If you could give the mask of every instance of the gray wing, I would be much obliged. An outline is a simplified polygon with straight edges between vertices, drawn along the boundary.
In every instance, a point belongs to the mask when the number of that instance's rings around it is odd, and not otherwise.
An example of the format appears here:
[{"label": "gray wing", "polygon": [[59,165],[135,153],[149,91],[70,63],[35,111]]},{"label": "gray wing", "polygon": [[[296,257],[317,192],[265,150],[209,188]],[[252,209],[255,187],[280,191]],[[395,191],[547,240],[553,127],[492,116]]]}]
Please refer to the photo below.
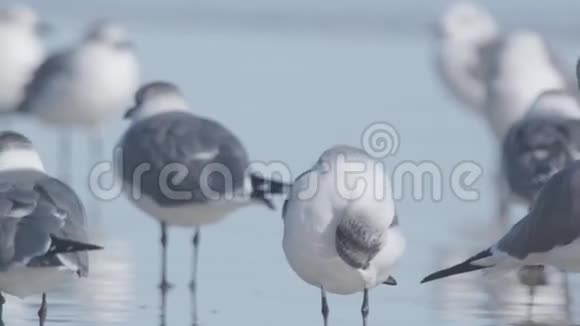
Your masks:
[{"label": "gray wing", "polygon": [[[35,210],[38,199],[37,194],[33,191],[29,190],[19,189],[10,184],[0,184],[0,268],[3,269],[8,267],[20,253],[17,253],[18,246],[16,243],[17,234],[19,230],[19,225],[22,221],[22,218],[30,214]],[[42,238],[38,243],[43,244]]]},{"label": "gray wing", "polygon": [[[43,260],[51,245],[51,235],[65,237],[62,231],[67,227],[67,211],[63,210],[56,206],[52,199],[45,194],[42,185],[38,186],[33,189],[24,184],[12,184],[7,187],[0,187],[0,199],[2,210],[0,217],[0,268],[6,268],[13,264],[25,264],[33,267],[37,261]],[[43,263],[43,265],[63,265],[52,256],[49,263]]]},{"label": "gray wing", "polygon": [[58,52],[48,57],[35,71],[32,79],[26,87],[24,100],[19,106],[18,111],[27,113],[35,110],[35,103],[39,94],[43,93],[46,88],[54,81],[56,76],[60,78],[66,77],[71,74],[71,69],[70,62],[73,55],[72,51],[61,51],[63,52]]},{"label": "gray wing", "polygon": [[351,214],[343,217],[337,227],[335,237],[335,245],[338,255],[349,265],[354,268],[361,269],[365,269],[369,267],[370,262],[380,251],[386,242],[385,233],[383,229],[374,225],[371,220],[362,216]]},{"label": "gray wing", "polygon": [[[123,178],[128,184],[133,184],[135,172],[146,166],[150,168],[139,179],[141,183],[140,190],[158,203],[167,206],[195,202],[206,202],[214,195],[224,196],[243,189],[249,164],[247,154],[243,146],[235,136],[217,122],[200,118],[185,112],[172,112],[156,116],[140,122],[131,127],[124,137],[121,145],[123,152]],[[174,173],[169,176],[164,176],[169,165],[177,163],[184,174]],[[175,196],[173,192],[183,192],[186,196]],[[208,174],[211,170],[217,172]]]},{"label": "gray wing", "polygon": [[544,118],[527,118],[513,125],[508,132],[504,140],[502,160],[504,173],[507,178],[510,189],[516,194],[531,203],[543,185],[556,173],[560,171],[575,160],[575,153],[578,147],[573,143],[571,125],[565,120],[557,118],[552,119]]},{"label": "gray wing", "polygon": [[498,243],[497,248],[513,257],[520,259],[526,258],[529,254],[546,252],[554,248],[566,245],[577,239],[580,235],[580,205],[576,202],[580,192],[580,162],[574,162],[569,167],[553,176],[541,190],[531,212],[514,226]]},{"label": "gray wing", "polygon": [[[41,196],[44,206],[38,206],[43,210],[40,212],[36,211],[32,214],[45,215],[48,211],[51,217],[56,217],[64,222],[58,229],[52,230],[50,234],[62,239],[76,241],[82,243],[89,243],[89,238],[87,232],[86,215],[84,207],[82,203],[74,191],[67,185],[55,178],[48,177],[38,181],[35,186],[35,190]],[[71,264],[77,269],[78,276],[88,276],[89,264],[88,253],[85,251],[57,255],[60,263]],[[39,259],[30,263],[32,264],[48,265],[57,263],[53,258],[46,261]],[[66,259],[66,262],[61,261]],[[49,229],[45,228],[45,231]]]}]

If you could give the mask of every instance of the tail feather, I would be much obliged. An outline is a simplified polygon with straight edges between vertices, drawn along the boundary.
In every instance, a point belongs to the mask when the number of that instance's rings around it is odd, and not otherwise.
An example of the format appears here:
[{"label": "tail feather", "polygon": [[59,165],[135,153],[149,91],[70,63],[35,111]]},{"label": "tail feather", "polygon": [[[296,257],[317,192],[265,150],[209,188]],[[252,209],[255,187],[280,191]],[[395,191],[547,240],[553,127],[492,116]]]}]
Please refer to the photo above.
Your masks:
[{"label": "tail feather", "polygon": [[443,278],[459,274],[475,271],[491,267],[491,266],[477,265],[476,261],[486,258],[491,257],[492,255],[491,249],[488,249],[470,258],[464,262],[456,265],[449,268],[438,271],[429,275],[422,280],[421,284]]},{"label": "tail feather", "polygon": [[46,254],[47,256],[59,254],[70,253],[85,251],[99,250],[103,249],[103,247],[71,240],[64,239],[51,235],[51,244]]},{"label": "tail feather", "polygon": [[290,188],[290,184],[278,181],[273,180],[269,180],[257,175],[253,174],[251,177],[251,181],[252,189],[251,198],[259,201],[264,203],[267,207],[271,209],[276,209],[273,203],[269,197],[272,195],[283,194],[287,192]]}]

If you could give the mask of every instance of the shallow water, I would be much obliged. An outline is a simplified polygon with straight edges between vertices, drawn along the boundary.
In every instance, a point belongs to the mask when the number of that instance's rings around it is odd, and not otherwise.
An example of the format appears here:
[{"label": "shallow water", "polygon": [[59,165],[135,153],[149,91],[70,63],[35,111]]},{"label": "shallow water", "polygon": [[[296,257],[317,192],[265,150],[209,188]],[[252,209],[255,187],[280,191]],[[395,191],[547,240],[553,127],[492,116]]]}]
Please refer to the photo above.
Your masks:
[{"label": "shallow water", "polygon": [[[143,65],[145,80],[170,79],[182,86],[196,113],[219,119],[243,140],[254,161],[280,160],[290,167],[294,177],[311,165],[323,149],[340,142],[359,146],[364,128],[380,120],[395,125],[400,138],[400,151],[384,160],[392,169],[402,162],[432,161],[439,167],[444,180],[442,201],[414,200],[407,186],[398,207],[401,224],[408,238],[408,251],[394,275],[400,284],[396,287],[378,287],[371,292],[371,324],[448,325],[567,325],[579,319],[578,311],[567,304],[566,296],[577,297],[574,287],[577,278],[570,276],[569,294],[555,274],[556,286],[539,290],[537,306],[528,311],[526,291],[508,279],[496,284],[483,283],[479,277],[469,276],[429,285],[419,285],[419,279],[436,268],[462,260],[498,236],[492,226],[495,195],[492,185],[496,163],[494,144],[482,123],[457,105],[442,88],[432,69],[433,46],[425,27],[448,1],[263,1],[163,1],[93,1],[38,0],[30,2],[55,23],[58,33],[50,41],[54,47],[72,40],[88,21],[105,15],[127,22],[134,36]],[[320,324],[319,290],[304,284],[288,267],[281,248],[282,228],[280,213],[260,208],[250,208],[240,211],[221,224],[202,229],[200,278],[200,316],[203,325]],[[101,204],[101,217],[91,217],[94,240],[107,248],[91,256],[91,278],[49,294],[49,324],[94,325],[151,325],[160,324],[158,291],[159,261],[158,224],[142,214],[121,197]],[[568,62],[574,62],[579,48],[574,39],[578,19],[572,14],[580,5],[569,1],[551,1],[551,8],[523,0],[487,2],[508,26],[532,26],[550,35]],[[177,287],[168,295],[167,326],[190,324],[189,278],[192,231],[174,228],[170,233],[170,279]],[[477,202],[465,202],[452,195],[448,181],[454,165],[469,160],[480,164],[485,172],[476,185],[481,195]],[[50,171],[57,171],[59,158],[54,131],[24,120],[13,126],[30,137],[40,150]],[[359,324],[362,295],[330,296],[331,325]],[[5,317],[6,325],[35,325],[40,296],[21,300],[9,297]],[[87,153],[82,132],[76,132],[74,186],[89,202]],[[126,126],[124,122],[113,122],[103,133],[108,154]]]}]

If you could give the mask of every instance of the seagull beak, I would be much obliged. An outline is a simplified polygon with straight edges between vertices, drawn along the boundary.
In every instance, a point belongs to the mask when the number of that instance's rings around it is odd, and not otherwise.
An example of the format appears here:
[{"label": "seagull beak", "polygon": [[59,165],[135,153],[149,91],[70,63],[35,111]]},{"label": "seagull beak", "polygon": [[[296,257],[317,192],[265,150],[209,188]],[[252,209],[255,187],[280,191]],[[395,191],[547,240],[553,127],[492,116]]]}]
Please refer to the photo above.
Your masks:
[{"label": "seagull beak", "polygon": [[137,108],[137,106],[136,106],[129,108],[126,112],[123,117],[125,119],[130,119],[133,115],[135,112]]},{"label": "seagull beak", "polygon": [[398,284],[394,277],[390,276],[389,277],[384,283],[383,281],[383,284],[391,286],[395,286],[398,285]]}]

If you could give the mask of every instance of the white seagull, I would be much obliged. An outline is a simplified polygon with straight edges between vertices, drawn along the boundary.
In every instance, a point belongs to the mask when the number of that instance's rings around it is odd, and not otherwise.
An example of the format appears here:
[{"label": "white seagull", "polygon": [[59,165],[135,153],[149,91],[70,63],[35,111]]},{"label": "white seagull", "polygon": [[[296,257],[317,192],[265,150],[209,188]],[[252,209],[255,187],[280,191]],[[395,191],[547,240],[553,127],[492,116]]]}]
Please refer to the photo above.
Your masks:
[{"label": "white seagull", "polygon": [[[177,86],[167,82],[153,82],[142,86],[135,96],[135,106],[127,111],[125,116],[133,122],[122,138],[116,150],[120,150],[123,158],[118,175],[122,177],[124,184],[124,192],[130,201],[143,211],[160,222],[162,251],[162,280],[160,286],[164,293],[170,286],[166,278],[167,225],[194,227],[191,291],[195,299],[197,264],[201,226],[218,222],[237,209],[254,204],[262,204],[274,209],[269,195],[285,192],[289,186],[280,182],[271,181],[250,172],[248,155],[240,140],[227,129],[217,122],[194,115]],[[194,303],[194,325],[198,322]]]},{"label": "white seagull", "polygon": [[79,277],[87,277],[89,269],[89,259],[86,251],[100,249],[101,247],[89,244],[86,227],[86,219],[83,206],[73,190],[58,180],[46,174],[39,156],[29,140],[20,134],[12,132],[1,132],[0,137],[0,321],[2,305],[5,301],[1,293],[13,295],[21,298],[35,294],[42,294],[42,304],[38,314],[41,326],[45,323],[47,309],[46,302],[46,292],[55,287]]},{"label": "white seagull", "polygon": [[400,229],[395,209],[390,181],[382,163],[374,159],[358,148],[346,146],[336,146],[324,152],[315,165],[296,179],[283,208],[284,229],[283,248],[290,266],[303,280],[321,290],[324,324],[327,325],[329,311],[326,296],[326,291],[338,294],[350,294],[363,291],[363,302],[361,311],[363,318],[363,325],[366,325],[369,311],[368,302],[368,290],[382,284],[396,285],[396,281],[390,276],[395,264],[403,254],[405,247],[405,241]]},{"label": "white seagull", "polygon": [[565,272],[580,272],[580,259],[577,254],[580,250],[580,207],[577,202],[580,195],[580,162],[576,161],[553,176],[540,191],[536,200],[529,213],[515,225],[495,244],[463,262],[452,267],[431,274],[423,279],[423,283],[463,273],[480,270],[485,270],[488,274],[495,275],[502,274],[511,270],[518,270],[525,266],[539,268],[545,265],[554,267]]},{"label": "white seagull", "polygon": [[519,30],[508,34],[499,41],[489,46],[487,50],[493,53],[492,60],[488,65],[486,104],[483,111],[494,134],[501,143],[510,127],[525,116],[536,100],[538,96],[547,91],[554,90],[564,90],[568,91],[576,89],[572,74],[563,69],[559,60],[547,42],[539,33],[523,30]]},{"label": "white seagull", "polygon": [[496,42],[500,35],[499,27],[493,16],[484,8],[473,2],[456,2],[441,17],[434,28],[438,43],[436,62],[436,67],[444,83],[454,96],[463,104],[475,112],[481,113],[487,93],[486,88],[486,68],[489,54],[481,50],[491,43]]},{"label": "white seagull", "polygon": [[[33,80],[28,86],[26,96],[19,109],[21,113],[28,113],[48,123],[61,128],[87,128],[95,132],[109,119],[116,114],[120,115],[130,104],[133,96],[139,85],[139,67],[129,36],[124,28],[114,23],[103,21],[94,24],[80,44],[49,56],[37,70]],[[71,162],[71,152],[70,135],[63,133],[61,147],[63,162]],[[102,158],[102,137],[95,135],[91,144],[93,157],[91,162]],[[67,177],[71,170],[71,166],[63,166],[62,171]]]},{"label": "white seagull", "polygon": [[43,23],[32,9],[21,5],[0,9],[0,112],[8,112],[15,111],[22,100],[24,96],[26,86],[30,81],[34,72],[44,59],[45,55],[45,51],[42,39],[42,34],[46,31],[47,25]]}]

